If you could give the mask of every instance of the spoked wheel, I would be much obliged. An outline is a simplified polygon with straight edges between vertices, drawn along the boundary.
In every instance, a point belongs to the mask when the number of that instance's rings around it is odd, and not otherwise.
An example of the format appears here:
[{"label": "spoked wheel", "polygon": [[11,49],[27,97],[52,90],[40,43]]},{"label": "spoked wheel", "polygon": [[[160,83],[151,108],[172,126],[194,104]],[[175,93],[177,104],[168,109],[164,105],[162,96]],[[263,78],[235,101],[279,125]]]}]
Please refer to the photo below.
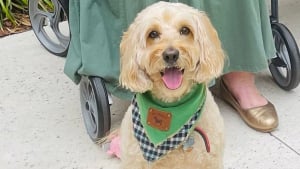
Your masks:
[{"label": "spoked wheel", "polygon": [[297,87],[299,83],[300,79],[300,59],[299,50],[295,40],[290,32],[287,27],[280,23],[273,23],[271,24],[272,28],[273,38],[275,43],[276,51],[276,57],[272,59],[271,60],[269,66],[270,71],[274,79],[274,80],[282,89],[287,90],[291,90]]},{"label": "spoked wheel", "polygon": [[29,0],[29,15],[33,31],[40,42],[48,51],[55,55],[60,56],[66,56],[70,40],[70,32],[68,22],[68,6],[64,6],[67,4],[68,0],[62,3],[58,0],[49,0],[50,3],[45,3],[48,1],[40,0]]},{"label": "spoked wheel", "polygon": [[106,90],[105,85],[102,79],[98,77],[90,77],[82,76],[82,78],[80,84],[80,95],[81,107],[85,126],[90,137],[94,142],[98,141],[100,139],[107,134],[107,133],[110,129],[111,124],[110,107],[108,100],[108,95]]}]

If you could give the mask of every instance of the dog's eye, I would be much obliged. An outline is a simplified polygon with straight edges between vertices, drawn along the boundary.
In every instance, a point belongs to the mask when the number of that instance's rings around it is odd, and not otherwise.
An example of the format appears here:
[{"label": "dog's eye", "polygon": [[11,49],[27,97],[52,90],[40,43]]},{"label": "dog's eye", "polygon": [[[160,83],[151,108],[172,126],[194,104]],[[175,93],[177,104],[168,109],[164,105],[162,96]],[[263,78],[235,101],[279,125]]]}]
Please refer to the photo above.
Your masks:
[{"label": "dog's eye", "polygon": [[151,31],[148,36],[153,39],[158,38],[160,34],[158,33],[160,32],[155,31]]},{"label": "dog's eye", "polygon": [[188,35],[190,33],[190,29],[186,27],[182,27],[180,30],[180,34],[183,35]]}]

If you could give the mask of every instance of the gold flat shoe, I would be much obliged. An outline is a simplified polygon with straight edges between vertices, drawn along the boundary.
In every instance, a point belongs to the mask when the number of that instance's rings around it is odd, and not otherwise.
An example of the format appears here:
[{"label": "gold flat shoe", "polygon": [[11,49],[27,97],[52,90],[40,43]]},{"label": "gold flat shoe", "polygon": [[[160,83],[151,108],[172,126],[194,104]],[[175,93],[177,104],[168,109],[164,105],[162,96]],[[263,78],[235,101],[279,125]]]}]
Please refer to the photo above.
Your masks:
[{"label": "gold flat shoe", "polygon": [[229,104],[230,105],[239,113],[241,117],[247,125],[256,130],[262,132],[270,132],[277,128],[278,124],[278,118],[277,113],[274,106],[271,102],[269,102],[265,105],[248,109],[243,109],[235,98],[227,88],[221,77],[216,83],[217,87],[216,85],[212,90],[212,93]]}]

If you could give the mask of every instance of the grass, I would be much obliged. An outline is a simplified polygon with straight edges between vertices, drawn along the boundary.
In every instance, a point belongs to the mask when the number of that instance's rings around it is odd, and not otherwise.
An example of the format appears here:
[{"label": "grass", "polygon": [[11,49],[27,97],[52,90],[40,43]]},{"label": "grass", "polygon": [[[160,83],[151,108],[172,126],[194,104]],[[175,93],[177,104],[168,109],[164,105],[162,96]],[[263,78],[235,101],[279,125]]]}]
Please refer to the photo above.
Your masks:
[{"label": "grass", "polygon": [[[23,27],[23,29],[28,29],[26,28],[30,27],[30,23],[28,15],[28,6],[29,0],[0,0],[0,37],[1,35],[1,31],[4,35],[20,31]],[[39,9],[45,11],[50,11],[54,9],[53,5],[51,0],[39,0]]]},{"label": "grass", "polygon": [[0,11],[1,9],[0,18],[0,29],[3,30],[4,24],[5,21],[9,21],[12,25],[14,27],[15,27],[20,24],[19,20],[16,18],[16,14],[25,13],[29,12],[28,11],[28,0],[0,0]]}]

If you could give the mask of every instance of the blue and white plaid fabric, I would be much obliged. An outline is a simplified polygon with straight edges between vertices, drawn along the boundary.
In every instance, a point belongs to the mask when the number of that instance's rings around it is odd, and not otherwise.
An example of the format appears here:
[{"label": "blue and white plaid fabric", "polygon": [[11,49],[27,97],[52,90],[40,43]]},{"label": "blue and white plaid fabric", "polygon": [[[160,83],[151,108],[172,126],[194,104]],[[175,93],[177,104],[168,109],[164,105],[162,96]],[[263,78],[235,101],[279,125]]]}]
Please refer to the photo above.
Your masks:
[{"label": "blue and white plaid fabric", "polygon": [[132,101],[133,106],[132,113],[132,118],[134,131],[134,135],[135,137],[138,141],[144,157],[147,161],[152,162],[158,159],[169,152],[170,151],[177,148],[182,145],[185,140],[187,139],[189,132],[189,130],[193,127],[200,115],[201,109],[201,107],[193,116],[179,131],[179,132],[170,138],[169,138],[161,144],[157,146],[154,146],[154,144],[150,142],[141,123],[140,118],[139,108],[137,104],[136,97],[134,97]]}]

